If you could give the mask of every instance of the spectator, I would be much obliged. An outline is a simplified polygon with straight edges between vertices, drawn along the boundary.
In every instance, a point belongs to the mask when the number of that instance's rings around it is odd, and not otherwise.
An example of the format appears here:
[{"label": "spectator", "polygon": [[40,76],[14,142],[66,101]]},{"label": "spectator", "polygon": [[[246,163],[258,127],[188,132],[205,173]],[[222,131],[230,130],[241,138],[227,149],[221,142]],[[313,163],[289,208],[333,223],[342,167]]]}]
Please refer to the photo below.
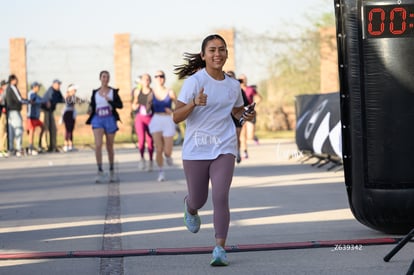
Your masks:
[{"label": "spectator", "polygon": [[41,84],[37,82],[33,82],[31,85],[31,90],[29,91],[28,98],[29,102],[27,108],[27,129],[29,137],[28,155],[37,155],[38,153],[34,148],[33,143],[35,130],[38,126],[40,128],[39,141],[40,145],[40,137],[42,136],[43,128],[43,124],[40,119],[41,104],[48,104],[48,101],[39,96],[38,93],[40,89]]},{"label": "spectator", "polygon": [[6,157],[8,156],[7,147],[7,117],[5,100],[6,94],[7,82],[4,80],[2,80],[0,86],[0,157]]},{"label": "spectator", "polygon": [[62,120],[65,126],[64,144],[63,151],[66,152],[70,152],[74,150],[73,143],[73,132],[75,125],[76,117],[77,113],[75,108],[75,104],[79,103],[81,99],[76,96],[76,92],[78,88],[75,84],[70,84],[67,89],[65,96],[65,101],[66,103],[62,113]]},{"label": "spectator", "polygon": [[55,109],[56,111],[56,105],[59,103],[66,103],[60,89],[62,81],[55,79],[44,95],[44,99],[50,103],[48,105],[44,104],[42,108],[44,112],[44,119],[43,123],[44,125],[44,129],[43,133],[48,130],[49,134],[48,152],[59,152],[57,145],[57,129],[54,114]]},{"label": "spectator", "polygon": [[8,144],[9,154],[14,155],[14,154],[18,157],[22,157],[22,143],[23,123],[21,115],[22,104],[27,104],[27,100],[22,98],[21,94],[17,87],[18,82],[18,78],[13,74],[9,76],[7,89],[6,90],[6,103],[8,122]]}]

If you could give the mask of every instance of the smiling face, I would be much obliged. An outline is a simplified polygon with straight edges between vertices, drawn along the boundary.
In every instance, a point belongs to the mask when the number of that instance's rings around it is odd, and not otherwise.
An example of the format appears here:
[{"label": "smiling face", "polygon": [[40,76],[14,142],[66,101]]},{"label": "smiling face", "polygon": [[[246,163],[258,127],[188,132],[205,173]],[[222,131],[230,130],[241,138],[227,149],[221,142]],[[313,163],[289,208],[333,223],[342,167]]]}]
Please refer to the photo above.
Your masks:
[{"label": "smiling face", "polygon": [[218,38],[215,38],[207,42],[201,54],[202,59],[205,61],[207,70],[218,70],[222,71],[222,69],[227,59],[228,55],[227,47],[226,46],[225,42]]}]

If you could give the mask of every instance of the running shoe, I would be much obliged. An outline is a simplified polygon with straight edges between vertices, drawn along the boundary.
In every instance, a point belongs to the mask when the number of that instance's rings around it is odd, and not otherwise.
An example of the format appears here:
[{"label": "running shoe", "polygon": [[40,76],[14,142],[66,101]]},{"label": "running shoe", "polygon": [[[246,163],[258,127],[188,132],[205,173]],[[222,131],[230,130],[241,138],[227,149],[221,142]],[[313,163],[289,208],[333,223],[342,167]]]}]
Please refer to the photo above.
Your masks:
[{"label": "running shoe", "polygon": [[146,169],[147,172],[152,172],[153,170],[153,162],[154,161],[150,160]]},{"label": "running shoe", "polygon": [[158,181],[160,182],[165,181],[165,175],[163,171],[160,171],[158,177]]},{"label": "running shoe", "polygon": [[184,205],[184,222],[188,230],[193,233],[197,233],[198,232],[200,228],[201,222],[200,218],[198,214],[193,215],[188,212],[187,204],[185,198]]},{"label": "running shoe", "polygon": [[110,171],[110,176],[109,181],[112,182],[118,182],[120,181],[118,176],[114,171]]},{"label": "running shoe", "polygon": [[239,164],[241,161],[241,156],[239,152],[238,151],[236,158],[236,162]]},{"label": "running shoe", "polygon": [[35,156],[39,154],[38,153],[37,151],[33,149],[29,149],[28,154],[29,155]]},{"label": "running shoe", "polygon": [[249,157],[247,151],[244,151],[244,159],[248,159]]},{"label": "running shoe", "polygon": [[166,162],[168,166],[172,166],[173,165],[173,161],[172,157],[166,157]]},{"label": "running shoe", "polygon": [[108,181],[107,176],[103,171],[99,171],[96,177],[95,178],[95,183],[103,183]]},{"label": "running shoe", "polygon": [[253,139],[256,145],[259,145],[259,140],[257,136],[256,137],[255,135]]},{"label": "running shoe", "polygon": [[139,169],[143,171],[146,169],[146,163],[145,159],[141,159],[139,163]]},{"label": "running shoe", "polygon": [[216,245],[212,253],[212,259],[210,263],[210,265],[215,266],[227,266],[228,264],[227,255],[226,257],[226,252],[223,247]]}]

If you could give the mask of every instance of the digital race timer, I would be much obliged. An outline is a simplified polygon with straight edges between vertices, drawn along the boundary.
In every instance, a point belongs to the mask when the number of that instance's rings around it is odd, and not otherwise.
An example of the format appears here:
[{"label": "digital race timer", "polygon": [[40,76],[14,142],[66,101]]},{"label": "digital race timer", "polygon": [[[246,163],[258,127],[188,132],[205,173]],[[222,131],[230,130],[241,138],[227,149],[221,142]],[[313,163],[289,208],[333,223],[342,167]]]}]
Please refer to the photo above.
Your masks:
[{"label": "digital race timer", "polygon": [[364,38],[381,38],[404,37],[414,37],[414,4],[410,4],[408,5],[367,5],[363,7],[363,16]]}]

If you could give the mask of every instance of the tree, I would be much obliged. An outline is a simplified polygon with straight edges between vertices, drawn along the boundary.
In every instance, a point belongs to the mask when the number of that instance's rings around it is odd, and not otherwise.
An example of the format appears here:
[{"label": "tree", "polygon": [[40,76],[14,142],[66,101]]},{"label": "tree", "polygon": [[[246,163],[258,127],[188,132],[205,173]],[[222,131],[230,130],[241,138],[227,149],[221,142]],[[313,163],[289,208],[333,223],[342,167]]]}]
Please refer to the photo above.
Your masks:
[{"label": "tree", "polygon": [[310,27],[303,31],[298,38],[293,38],[285,34],[283,39],[287,44],[286,51],[278,55],[275,59],[269,66],[270,78],[263,81],[259,84],[262,94],[266,96],[267,100],[260,107],[259,111],[262,115],[258,123],[258,128],[269,130],[293,130],[295,122],[294,111],[295,96],[302,94],[320,93],[320,39],[319,28],[335,25],[334,14],[328,13],[324,13],[318,17],[309,16],[311,21],[308,25]]}]

